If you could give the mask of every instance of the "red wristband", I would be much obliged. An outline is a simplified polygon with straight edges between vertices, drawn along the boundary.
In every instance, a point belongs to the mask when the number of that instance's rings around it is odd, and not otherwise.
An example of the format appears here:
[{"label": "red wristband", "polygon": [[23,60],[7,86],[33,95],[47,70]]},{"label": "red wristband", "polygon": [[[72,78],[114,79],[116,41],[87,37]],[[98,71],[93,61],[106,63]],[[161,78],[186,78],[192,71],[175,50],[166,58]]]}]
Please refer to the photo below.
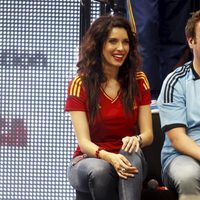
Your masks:
[{"label": "red wristband", "polygon": [[103,148],[102,147],[98,147],[98,148],[95,153],[97,159],[98,157],[99,159],[99,154],[102,149],[103,151]]}]

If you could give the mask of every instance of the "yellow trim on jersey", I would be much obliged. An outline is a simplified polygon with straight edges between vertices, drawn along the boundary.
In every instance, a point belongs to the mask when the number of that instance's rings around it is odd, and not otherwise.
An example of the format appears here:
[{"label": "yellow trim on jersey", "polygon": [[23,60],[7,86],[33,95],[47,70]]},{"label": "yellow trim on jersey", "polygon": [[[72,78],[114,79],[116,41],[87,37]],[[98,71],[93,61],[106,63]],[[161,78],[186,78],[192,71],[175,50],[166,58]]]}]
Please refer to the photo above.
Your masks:
[{"label": "yellow trim on jersey", "polygon": [[120,91],[116,97],[114,99],[107,95],[103,88],[101,86],[100,89],[103,93],[105,97],[106,95],[106,99],[107,98],[113,103],[119,98],[121,91]]},{"label": "yellow trim on jersey", "polygon": [[143,81],[143,85],[146,90],[150,89],[149,83],[145,74],[143,73],[145,72],[140,72],[142,71],[136,73],[136,80],[142,79]]},{"label": "yellow trim on jersey", "polygon": [[132,29],[132,31],[136,33],[136,25],[135,20],[133,14],[132,8],[130,0],[127,0],[127,5],[128,9],[129,19]]},{"label": "yellow trim on jersey", "polygon": [[81,79],[78,75],[72,82],[70,89],[69,96],[75,96],[79,97],[80,96],[80,92],[82,83],[82,80]]}]

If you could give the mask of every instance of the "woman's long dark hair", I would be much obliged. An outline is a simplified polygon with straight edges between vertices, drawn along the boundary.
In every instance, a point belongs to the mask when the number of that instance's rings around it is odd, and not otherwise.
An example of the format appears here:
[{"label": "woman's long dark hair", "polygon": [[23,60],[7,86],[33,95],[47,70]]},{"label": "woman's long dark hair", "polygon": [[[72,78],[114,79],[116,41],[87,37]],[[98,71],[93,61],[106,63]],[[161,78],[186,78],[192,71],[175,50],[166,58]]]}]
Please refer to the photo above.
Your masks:
[{"label": "woman's long dark hair", "polygon": [[90,119],[90,124],[92,124],[94,120],[98,107],[100,87],[102,83],[106,81],[106,77],[103,71],[102,60],[102,52],[103,46],[111,30],[116,27],[119,28],[124,28],[127,32],[130,43],[130,50],[128,55],[124,63],[119,69],[118,78],[123,94],[122,103],[124,108],[126,112],[132,111],[133,105],[135,98],[139,93],[137,84],[136,79],[136,70],[137,72],[140,65],[140,57],[138,53],[136,35],[132,31],[131,26],[128,21],[124,18],[120,16],[110,16],[102,16],[95,20],[90,27],[86,33],[82,41],[80,48],[79,62],[77,64],[78,69],[78,73],[82,80],[86,91],[88,96],[88,104]]}]

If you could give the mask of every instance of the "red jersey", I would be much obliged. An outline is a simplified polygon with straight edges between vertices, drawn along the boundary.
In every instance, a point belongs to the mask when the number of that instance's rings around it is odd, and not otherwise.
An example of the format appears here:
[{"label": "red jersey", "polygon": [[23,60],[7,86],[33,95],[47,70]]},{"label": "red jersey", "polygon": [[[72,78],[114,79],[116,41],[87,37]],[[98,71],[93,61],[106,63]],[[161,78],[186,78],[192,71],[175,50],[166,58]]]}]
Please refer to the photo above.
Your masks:
[{"label": "red jersey", "polygon": [[[132,136],[136,135],[136,127],[138,120],[138,110],[139,106],[144,105],[150,104],[151,100],[150,95],[149,84],[145,75],[143,72],[138,72],[136,77],[141,93],[141,97],[137,96],[133,108],[132,113],[125,113],[122,103],[122,97],[123,93],[121,91],[115,99],[113,99],[106,94],[102,88],[100,89],[99,104],[99,108],[96,115],[93,126],[90,129],[90,135],[92,142],[93,142],[104,149],[110,152],[118,153],[121,148],[122,144],[122,138],[126,136]],[[88,118],[89,116],[87,101],[87,95],[83,85],[80,77],[78,76],[69,83],[68,90],[68,95],[65,107],[65,111],[82,111],[86,112]],[[74,156],[81,154],[80,148],[78,146],[74,154]]]}]

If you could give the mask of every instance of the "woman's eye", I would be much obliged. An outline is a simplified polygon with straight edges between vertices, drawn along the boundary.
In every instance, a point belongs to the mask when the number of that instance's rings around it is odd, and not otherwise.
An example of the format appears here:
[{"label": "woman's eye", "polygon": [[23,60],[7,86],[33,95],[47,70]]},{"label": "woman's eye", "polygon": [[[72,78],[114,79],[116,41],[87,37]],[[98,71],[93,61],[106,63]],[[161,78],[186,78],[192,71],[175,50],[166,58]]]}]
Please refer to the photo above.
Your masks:
[{"label": "woman's eye", "polygon": [[[111,44],[116,44],[121,41],[118,41],[120,40],[114,39],[110,39],[109,42]],[[129,40],[124,40],[120,42],[125,45],[128,45],[129,44]]]},{"label": "woman's eye", "polygon": [[118,43],[117,42],[117,40],[116,39],[112,39],[108,41],[112,44]]},{"label": "woman's eye", "polygon": [[129,44],[129,40],[126,40],[122,43],[126,44]]}]

